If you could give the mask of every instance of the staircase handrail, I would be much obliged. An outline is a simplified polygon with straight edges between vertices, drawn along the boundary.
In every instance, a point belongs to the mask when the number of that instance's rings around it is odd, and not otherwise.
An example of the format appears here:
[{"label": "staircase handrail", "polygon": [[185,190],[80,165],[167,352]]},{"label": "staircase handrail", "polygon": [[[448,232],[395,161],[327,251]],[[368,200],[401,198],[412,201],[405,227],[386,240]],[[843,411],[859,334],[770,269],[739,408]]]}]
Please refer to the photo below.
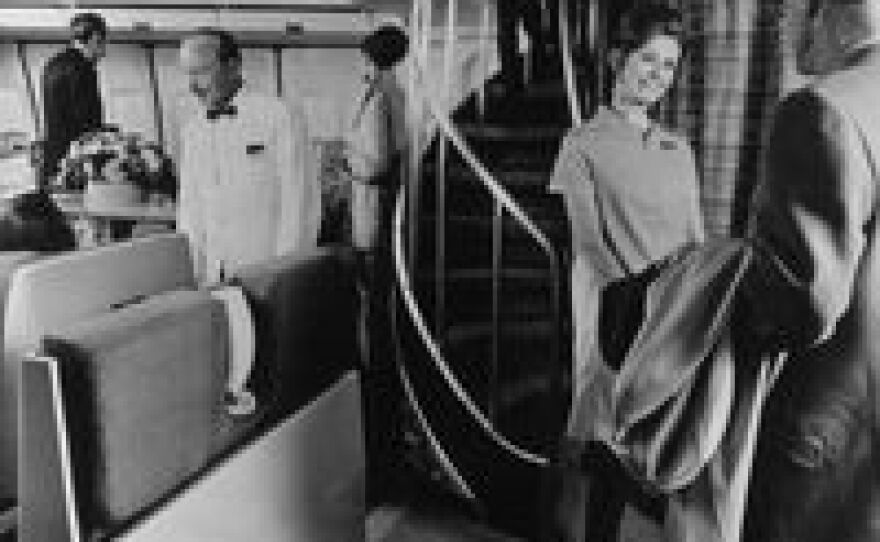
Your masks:
[{"label": "staircase handrail", "polygon": [[[432,334],[415,297],[406,263],[403,240],[403,222],[406,187],[401,185],[395,207],[393,229],[393,258],[401,296],[418,334],[428,351],[433,363],[456,398],[494,443],[519,459],[540,466],[547,466],[550,462],[547,457],[522,448],[500,433],[482,410],[469,395],[450,367]],[[550,240],[512,196],[494,177],[477,157],[453,123],[448,115],[443,113],[430,95],[426,93],[424,102],[443,136],[450,141],[468,166],[474,171],[478,180],[489,192],[497,203],[508,212],[517,224],[534,240],[549,259],[557,296],[561,278],[560,255]],[[567,6],[562,1],[559,30],[567,95],[573,125],[578,126],[582,120],[577,99],[567,27]],[[424,88],[426,77],[418,55],[412,55],[414,76]],[[560,323],[559,314],[555,314],[556,323]],[[560,310],[557,302],[556,313]]]},{"label": "staircase handrail", "polygon": [[545,467],[550,461],[545,457],[529,451],[515,444],[497,430],[482,410],[469,395],[450,367],[433,336],[415,297],[406,263],[403,238],[404,212],[406,193],[405,187],[401,186],[398,194],[395,208],[393,228],[393,258],[400,294],[418,334],[428,351],[433,363],[456,398],[487,435],[494,443],[514,456],[529,463]]}]

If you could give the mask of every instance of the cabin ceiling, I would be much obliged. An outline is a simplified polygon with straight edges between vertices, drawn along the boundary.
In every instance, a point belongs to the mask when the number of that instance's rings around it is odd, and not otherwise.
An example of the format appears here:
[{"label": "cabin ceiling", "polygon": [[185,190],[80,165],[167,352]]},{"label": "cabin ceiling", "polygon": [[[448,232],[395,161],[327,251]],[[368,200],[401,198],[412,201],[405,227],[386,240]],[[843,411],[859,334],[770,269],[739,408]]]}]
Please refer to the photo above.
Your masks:
[{"label": "cabin ceiling", "polygon": [[[256,7],[272,9],[275,5],[281,8],[295,8],[332,9],[338,7],[363,7],[377,12],[392,13],[403,15],[410,11],[414,0],[0,0],[0,8],[68,8],[72,7],[89,8],[133,8],[158,7],[171,9],[183,7],[196,7],[205,6],[206,8],[231,5],[240,8]],[[495,4],[496,0],[459,0],[457,4],[460,18],[467,23],[476,17],[482,7],[487,3]],[[435,21],[442,21],[447,7],[447,0],[432,0]]]}]

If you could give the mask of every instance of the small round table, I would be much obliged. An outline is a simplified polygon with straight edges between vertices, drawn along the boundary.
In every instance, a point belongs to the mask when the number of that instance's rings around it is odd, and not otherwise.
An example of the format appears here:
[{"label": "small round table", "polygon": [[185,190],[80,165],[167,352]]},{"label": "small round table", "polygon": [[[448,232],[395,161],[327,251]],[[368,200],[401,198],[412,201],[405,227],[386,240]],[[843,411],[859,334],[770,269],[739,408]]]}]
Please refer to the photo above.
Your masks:
[{"label": "small round table", "polygon": [[71,221],[73,229],[77,235],[77,243],[79,247],[99,246],[137,236],[138,226],[145,226],[142,230],[155,231],[173,230],[176,223],[176,206],[172,204],[160,205],[151,204],[125,205],[103,208],[86,207],[83,203],[82,194],[68,194],[55,194],[54,200],[61,211]]}]

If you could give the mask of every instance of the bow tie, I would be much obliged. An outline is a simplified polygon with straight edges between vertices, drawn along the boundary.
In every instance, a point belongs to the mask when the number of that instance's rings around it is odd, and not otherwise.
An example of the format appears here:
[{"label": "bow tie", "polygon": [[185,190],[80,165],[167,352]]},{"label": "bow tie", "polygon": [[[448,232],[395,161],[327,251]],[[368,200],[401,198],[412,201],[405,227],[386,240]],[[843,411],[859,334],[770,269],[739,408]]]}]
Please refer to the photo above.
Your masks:
[{"label": "bow tie", "polygon": [[206,114],[206,118],[210,121],[216,120],[222,116],[234,117],[237,113],[237,107],[234,105],[226,105],[213,109],[209,109]]}]

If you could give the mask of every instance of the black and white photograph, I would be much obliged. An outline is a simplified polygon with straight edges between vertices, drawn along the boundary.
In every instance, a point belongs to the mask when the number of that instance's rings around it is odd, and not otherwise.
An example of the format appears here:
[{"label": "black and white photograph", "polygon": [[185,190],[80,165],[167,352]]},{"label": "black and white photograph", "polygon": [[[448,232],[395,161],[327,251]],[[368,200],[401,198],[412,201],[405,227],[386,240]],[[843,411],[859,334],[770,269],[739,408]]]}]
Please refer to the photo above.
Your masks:
[{"label": "black and white photograph", "polygon": [[880,542],[880,0],[0,0],[0,542]]}]

